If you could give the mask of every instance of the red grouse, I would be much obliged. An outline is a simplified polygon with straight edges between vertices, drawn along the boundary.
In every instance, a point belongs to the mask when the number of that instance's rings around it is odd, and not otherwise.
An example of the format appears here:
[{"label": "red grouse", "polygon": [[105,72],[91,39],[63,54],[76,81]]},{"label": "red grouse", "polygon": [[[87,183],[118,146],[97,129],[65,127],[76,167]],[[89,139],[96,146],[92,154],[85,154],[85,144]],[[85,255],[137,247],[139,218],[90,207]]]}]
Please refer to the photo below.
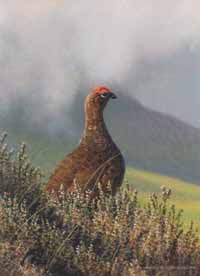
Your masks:
[{"label": "red grouse", "polygon": [[125,165],[123,157],[120,151],[112,139],[106,127],[103,116],[103,111],[109,100],[117,98],[115,94],[105,87],[96,87],[87,97],[85,103],[85,127],[79,144],[59,165],[47,183],[46,190],[51,192],[53,191],[57,193],[62,185],[65,192],[69,191],[73,191],[75,183],[84,191],[88,189],[96,193],[99,182],[104,193],[108,191],[108,183],[112,193],[114,195],[122,183],[125,171]]}]

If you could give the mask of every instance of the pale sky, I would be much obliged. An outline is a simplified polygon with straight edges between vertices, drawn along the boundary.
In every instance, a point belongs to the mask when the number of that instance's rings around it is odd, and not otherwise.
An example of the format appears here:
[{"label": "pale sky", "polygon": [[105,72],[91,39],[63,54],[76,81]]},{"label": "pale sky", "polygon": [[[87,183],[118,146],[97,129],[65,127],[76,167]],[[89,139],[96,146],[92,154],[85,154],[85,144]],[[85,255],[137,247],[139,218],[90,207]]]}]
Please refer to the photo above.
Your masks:
[{"label": "pale sky", "polygon": [[39,111],[41,116],[54,116],[54,112],[58,113],[63,108],[67,109],[74,95],[83,81],[92,86],[102,84],[107,85],[111,84],[118,85],[121,89],[140,99],[145,105],[171,114],[200,127],[200,89],[200,2],[196,0],[170,0],[166,1],[156,0],[104,0],[100,1],[90,0],[81,1],[57,0],[0,0],[0,95],[5,106],[10,106],[19,99],[26,97],[31,101],[43,101],[43,109]]}]

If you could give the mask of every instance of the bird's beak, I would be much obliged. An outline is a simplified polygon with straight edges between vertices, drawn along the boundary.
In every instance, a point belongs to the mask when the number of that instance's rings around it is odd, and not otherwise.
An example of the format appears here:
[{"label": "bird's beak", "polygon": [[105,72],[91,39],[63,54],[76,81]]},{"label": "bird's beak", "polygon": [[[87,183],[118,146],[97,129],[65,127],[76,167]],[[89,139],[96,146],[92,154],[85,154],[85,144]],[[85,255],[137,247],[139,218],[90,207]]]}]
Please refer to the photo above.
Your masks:
[{"label": "bird's beak", "polygon": [[111,93],[111,98],[113,99],[117,99],[117,97],[112,91]]}]

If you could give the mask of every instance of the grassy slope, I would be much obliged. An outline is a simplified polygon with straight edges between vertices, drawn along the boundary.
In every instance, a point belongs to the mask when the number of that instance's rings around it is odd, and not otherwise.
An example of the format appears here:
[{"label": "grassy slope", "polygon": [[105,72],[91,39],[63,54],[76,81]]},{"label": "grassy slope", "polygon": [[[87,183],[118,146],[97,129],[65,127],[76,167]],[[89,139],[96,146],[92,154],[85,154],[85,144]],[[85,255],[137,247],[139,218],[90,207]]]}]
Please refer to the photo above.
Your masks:
[{"label": "grassy slope", "polygon": [[153,173],[143,171],[130,168],[128,168],[126,176],[126,181],[131,185],[138,190],[142,202],[146,202],[146,200],[150,193],[155,192],[160,192],[160,187],[165,186],[172,189],[172,194],[171,203],[175,204],[178,209],[183,209],[184,211],[183,215],[185,219],[185,224],[189,224],[192,219],[200,230],[200,186],[180,180],[173,178]]}]

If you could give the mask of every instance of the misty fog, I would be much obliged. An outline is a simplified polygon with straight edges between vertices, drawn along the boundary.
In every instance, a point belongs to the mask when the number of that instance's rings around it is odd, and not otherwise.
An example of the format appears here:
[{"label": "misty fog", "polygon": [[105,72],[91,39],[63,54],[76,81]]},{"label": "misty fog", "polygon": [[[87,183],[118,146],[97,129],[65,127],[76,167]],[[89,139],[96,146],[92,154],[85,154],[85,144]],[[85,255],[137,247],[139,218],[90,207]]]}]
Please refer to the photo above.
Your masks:
[{"label": "misty fog", "polygon": [[198,75],[200,67],[200,3],[196,0],[186,0],[166,1],[152,0],[148,1],[140,0],[94,1],[90,0],[82,1],[50,1],[0,0],[0,108],[1,120],[18,125],[32,125],[37,128],[46,126],[50,129],[62,128],[66,126],[73,127],[73,120],[70,109],[71,103],[76,99],[78,93],[87,94],[91,87],[104,84],[119,91],[125,97],[126,93],[141,100],[144,104],[158,110],[172,114],[196,126],[200,126],[199,118],[200,114],[199,108],[200,98],[199,90],[200,82]]}]

